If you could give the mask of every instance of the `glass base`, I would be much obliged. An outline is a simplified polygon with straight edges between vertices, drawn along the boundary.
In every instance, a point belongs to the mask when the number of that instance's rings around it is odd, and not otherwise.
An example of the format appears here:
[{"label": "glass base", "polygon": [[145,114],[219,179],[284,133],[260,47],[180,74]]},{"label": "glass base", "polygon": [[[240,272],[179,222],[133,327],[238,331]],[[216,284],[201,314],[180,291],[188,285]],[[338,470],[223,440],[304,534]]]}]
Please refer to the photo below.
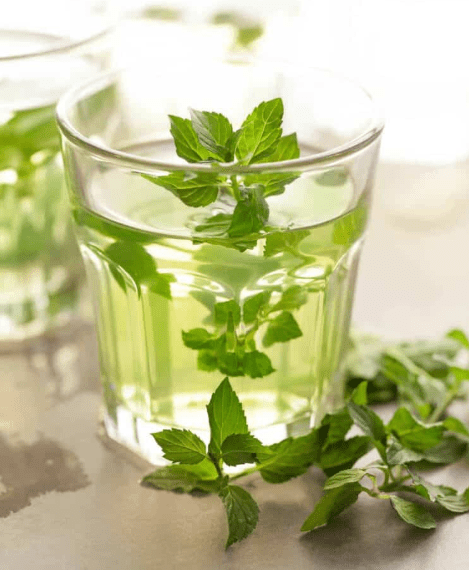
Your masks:
[{"label": "glass base", "polygon": [[[163,458],[161,449],[156,443],[151,434],[172,427],[166,424],[155,422],[146,421],[132,413],[128,408],[118,405],[113,411],[112,417],[103,406],[101,410],[101,422],[102,430],[109,439],[119,444],[155,466],[167,465],[168,461]],[[314,420],[310,413],[305,413],[300,417],[296,417],[287,423],[280,423],[261,428],[251,430],[251,433],[266,445],[275,443],[290,436],[294,437],[304,435],[309,431]],[[208,445],[209,441],[209,430],[191,429]]]}]

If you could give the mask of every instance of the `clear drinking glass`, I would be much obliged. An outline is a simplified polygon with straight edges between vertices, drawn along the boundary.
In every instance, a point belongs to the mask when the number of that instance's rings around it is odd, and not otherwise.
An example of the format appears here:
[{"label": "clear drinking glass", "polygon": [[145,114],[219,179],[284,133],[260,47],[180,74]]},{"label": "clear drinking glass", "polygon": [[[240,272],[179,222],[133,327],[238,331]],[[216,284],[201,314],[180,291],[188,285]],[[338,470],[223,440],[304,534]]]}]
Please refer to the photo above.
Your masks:
[{"label": "clear drinking glass", "polygon": [[[325,71],[255,62],[205,62],[201,68],[180,63],[108,74],[68,93],[58,104],[58,115],[75,225],[94,301],[104,397],[104,424],[108,435],[156,463],[160,461],[156,444],[148,434],[170,426],[191,429],[208,439],[207,402],[225,375],[229,377],[244,406],[250,428],[266,444],[306,430],[324,414],[343,402],[343,355],[346,348],[356,272],[366,224],[382,125],[370,96],[353,83]],[[237,128],[258,103],[281,96],[285,108],[283,134],[297,133],[301,151],[300,159],[250,165],[205,163],[189,164],[177,156],[169,130],[168,114],[188,117],[188,107],[224,113]],[[221,183],[216,203],[191,208],[162,186],[146,178],[170,175],[200,182],[209,177],[233,180],[241,187],[260,182],[271,212],[264,230],[245,238],[227,237],[226,229],[235,203]]]},{"label": "clear drinking glass", "polygon": [[38,6],[18,0],[3,13],[0,25],[0,341],[18,341],[43,332],[57,325],[65,324],[76,312],[84,279],[84,271],[71,226],[60,152],[60,139],[55,120],[55,105],[60,95],[76,81],[85,80],[105,67],[109,48],[103,13],[95,14],[86,2],[79,7],[46,0]]}]

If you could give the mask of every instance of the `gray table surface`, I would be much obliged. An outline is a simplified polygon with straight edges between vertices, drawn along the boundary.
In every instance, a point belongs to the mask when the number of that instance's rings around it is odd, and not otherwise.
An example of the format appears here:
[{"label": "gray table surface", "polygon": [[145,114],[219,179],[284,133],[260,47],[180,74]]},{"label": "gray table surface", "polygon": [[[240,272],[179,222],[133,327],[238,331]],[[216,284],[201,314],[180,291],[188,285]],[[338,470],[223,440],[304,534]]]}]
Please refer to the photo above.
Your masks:
[{"label": "gray table surface", "polygon": [[[157,491],[139,486],[139,479],[151,469],[146,463],[104,444],[97,434],[100,398],[95,338],[89,325],[71,329],[58,338],[39,339],[22,351],[0,353],[0,569],[5,570],[123,570],[186,569],[197,570],[354,569],[405,570],[467,569],[469,554],[469,514],[442,521],[435,531],[422,531],[402,524],[388,504],[365,497],[327,527],[304,535],[298,530],[321,493],[322,474],[316,469],[282,486],[268,485],[255,476],[245,483],[262,508],[258,527],[251,537],[225,552],[223,546],[227,530],[223,509],[217,497],[196,498]],[[384,207],[407,174],[404,167],[384,165],[380,168],[371,226],[363,254],[355,307],[355,324],[362,329],[385,332],[389,336],[433,336],[453,326],[467,326],[469,321],[468,278],[469,199],[465,199],[430,223],[420,223],[416,218],[397,216]],[[439,481],[462,488],[469,485],[469,464],[462,462],[437,474]],[[469,421],[465,406],[457,411]]]}]

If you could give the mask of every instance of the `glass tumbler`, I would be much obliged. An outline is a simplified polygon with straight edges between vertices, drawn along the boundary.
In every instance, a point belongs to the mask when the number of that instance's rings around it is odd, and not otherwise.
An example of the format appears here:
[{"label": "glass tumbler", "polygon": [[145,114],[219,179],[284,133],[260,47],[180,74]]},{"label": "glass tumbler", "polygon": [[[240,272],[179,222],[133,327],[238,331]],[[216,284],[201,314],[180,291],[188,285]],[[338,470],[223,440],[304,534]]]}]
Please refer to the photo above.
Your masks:
[{"label": "glass tumbler", "polygon": [[[343,358],[347,343],[356,273],[366,225],[374,174],[383,124],[370,96],[356,84],[326,71],[263,62],[213,61],[199,67],[178,61],[170,65],[138,68],[106,75],[69,92],[60,100],[57,111],[74,221],[94,302],[104,399],[104,426],[109,436],[157,464],[162,461],[156,444],[149,434],[170,426],[191,429],[207,440],[209,435],[206,405],[221,380],[227,376],[243,404],[250,430],[265,443],[272,443],[289,435],[299,435],[343,402]],[[236,151],[227,163],[210,159],[190,119],[189,109],[222,113],[237,131],[248,114],[263,102],[271,102],[259,109],[283,108],[283,132],[276,155],[240,159],[242,137],[234,136]],[[193,128],[191,145],[197,147],[203,162],[184,161],[184,141],[176,148],[170,132],[170,114],[173,132]],[[252,206],[256,211],[263,223],[252,222]]]},{"label": "glass tumbler", "polygon": [[46,0],[39,6],[18,0],[2,16],[0,27],[0,341],[15,343],[69,322],[76,314],[85,274],[71,226],[60,152],[60,139],[55,120],[55,105],[60,95],[76,81],[82,81],[106,67],[108,48],[108,30],[105,26],[104,15],[85,10],[86,2],[80,6]]}]

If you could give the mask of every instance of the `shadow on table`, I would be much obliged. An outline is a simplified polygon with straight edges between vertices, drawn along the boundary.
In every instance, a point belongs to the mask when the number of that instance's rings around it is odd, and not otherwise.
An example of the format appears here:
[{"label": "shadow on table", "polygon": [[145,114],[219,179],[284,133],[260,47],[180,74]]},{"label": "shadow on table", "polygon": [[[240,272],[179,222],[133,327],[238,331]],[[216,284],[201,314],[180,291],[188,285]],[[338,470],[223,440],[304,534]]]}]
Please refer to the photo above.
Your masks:
[{"label": "shadow on table", "polygon": [[90,483],[76,455],[62,447],[51,439],[41,438],[33,443],[11,443],[4,437],[0,435],[0,517],[4,518],[11,514],[31,505],[31,499],[52,491],[61,492],[75,491],[84,488]]}]

